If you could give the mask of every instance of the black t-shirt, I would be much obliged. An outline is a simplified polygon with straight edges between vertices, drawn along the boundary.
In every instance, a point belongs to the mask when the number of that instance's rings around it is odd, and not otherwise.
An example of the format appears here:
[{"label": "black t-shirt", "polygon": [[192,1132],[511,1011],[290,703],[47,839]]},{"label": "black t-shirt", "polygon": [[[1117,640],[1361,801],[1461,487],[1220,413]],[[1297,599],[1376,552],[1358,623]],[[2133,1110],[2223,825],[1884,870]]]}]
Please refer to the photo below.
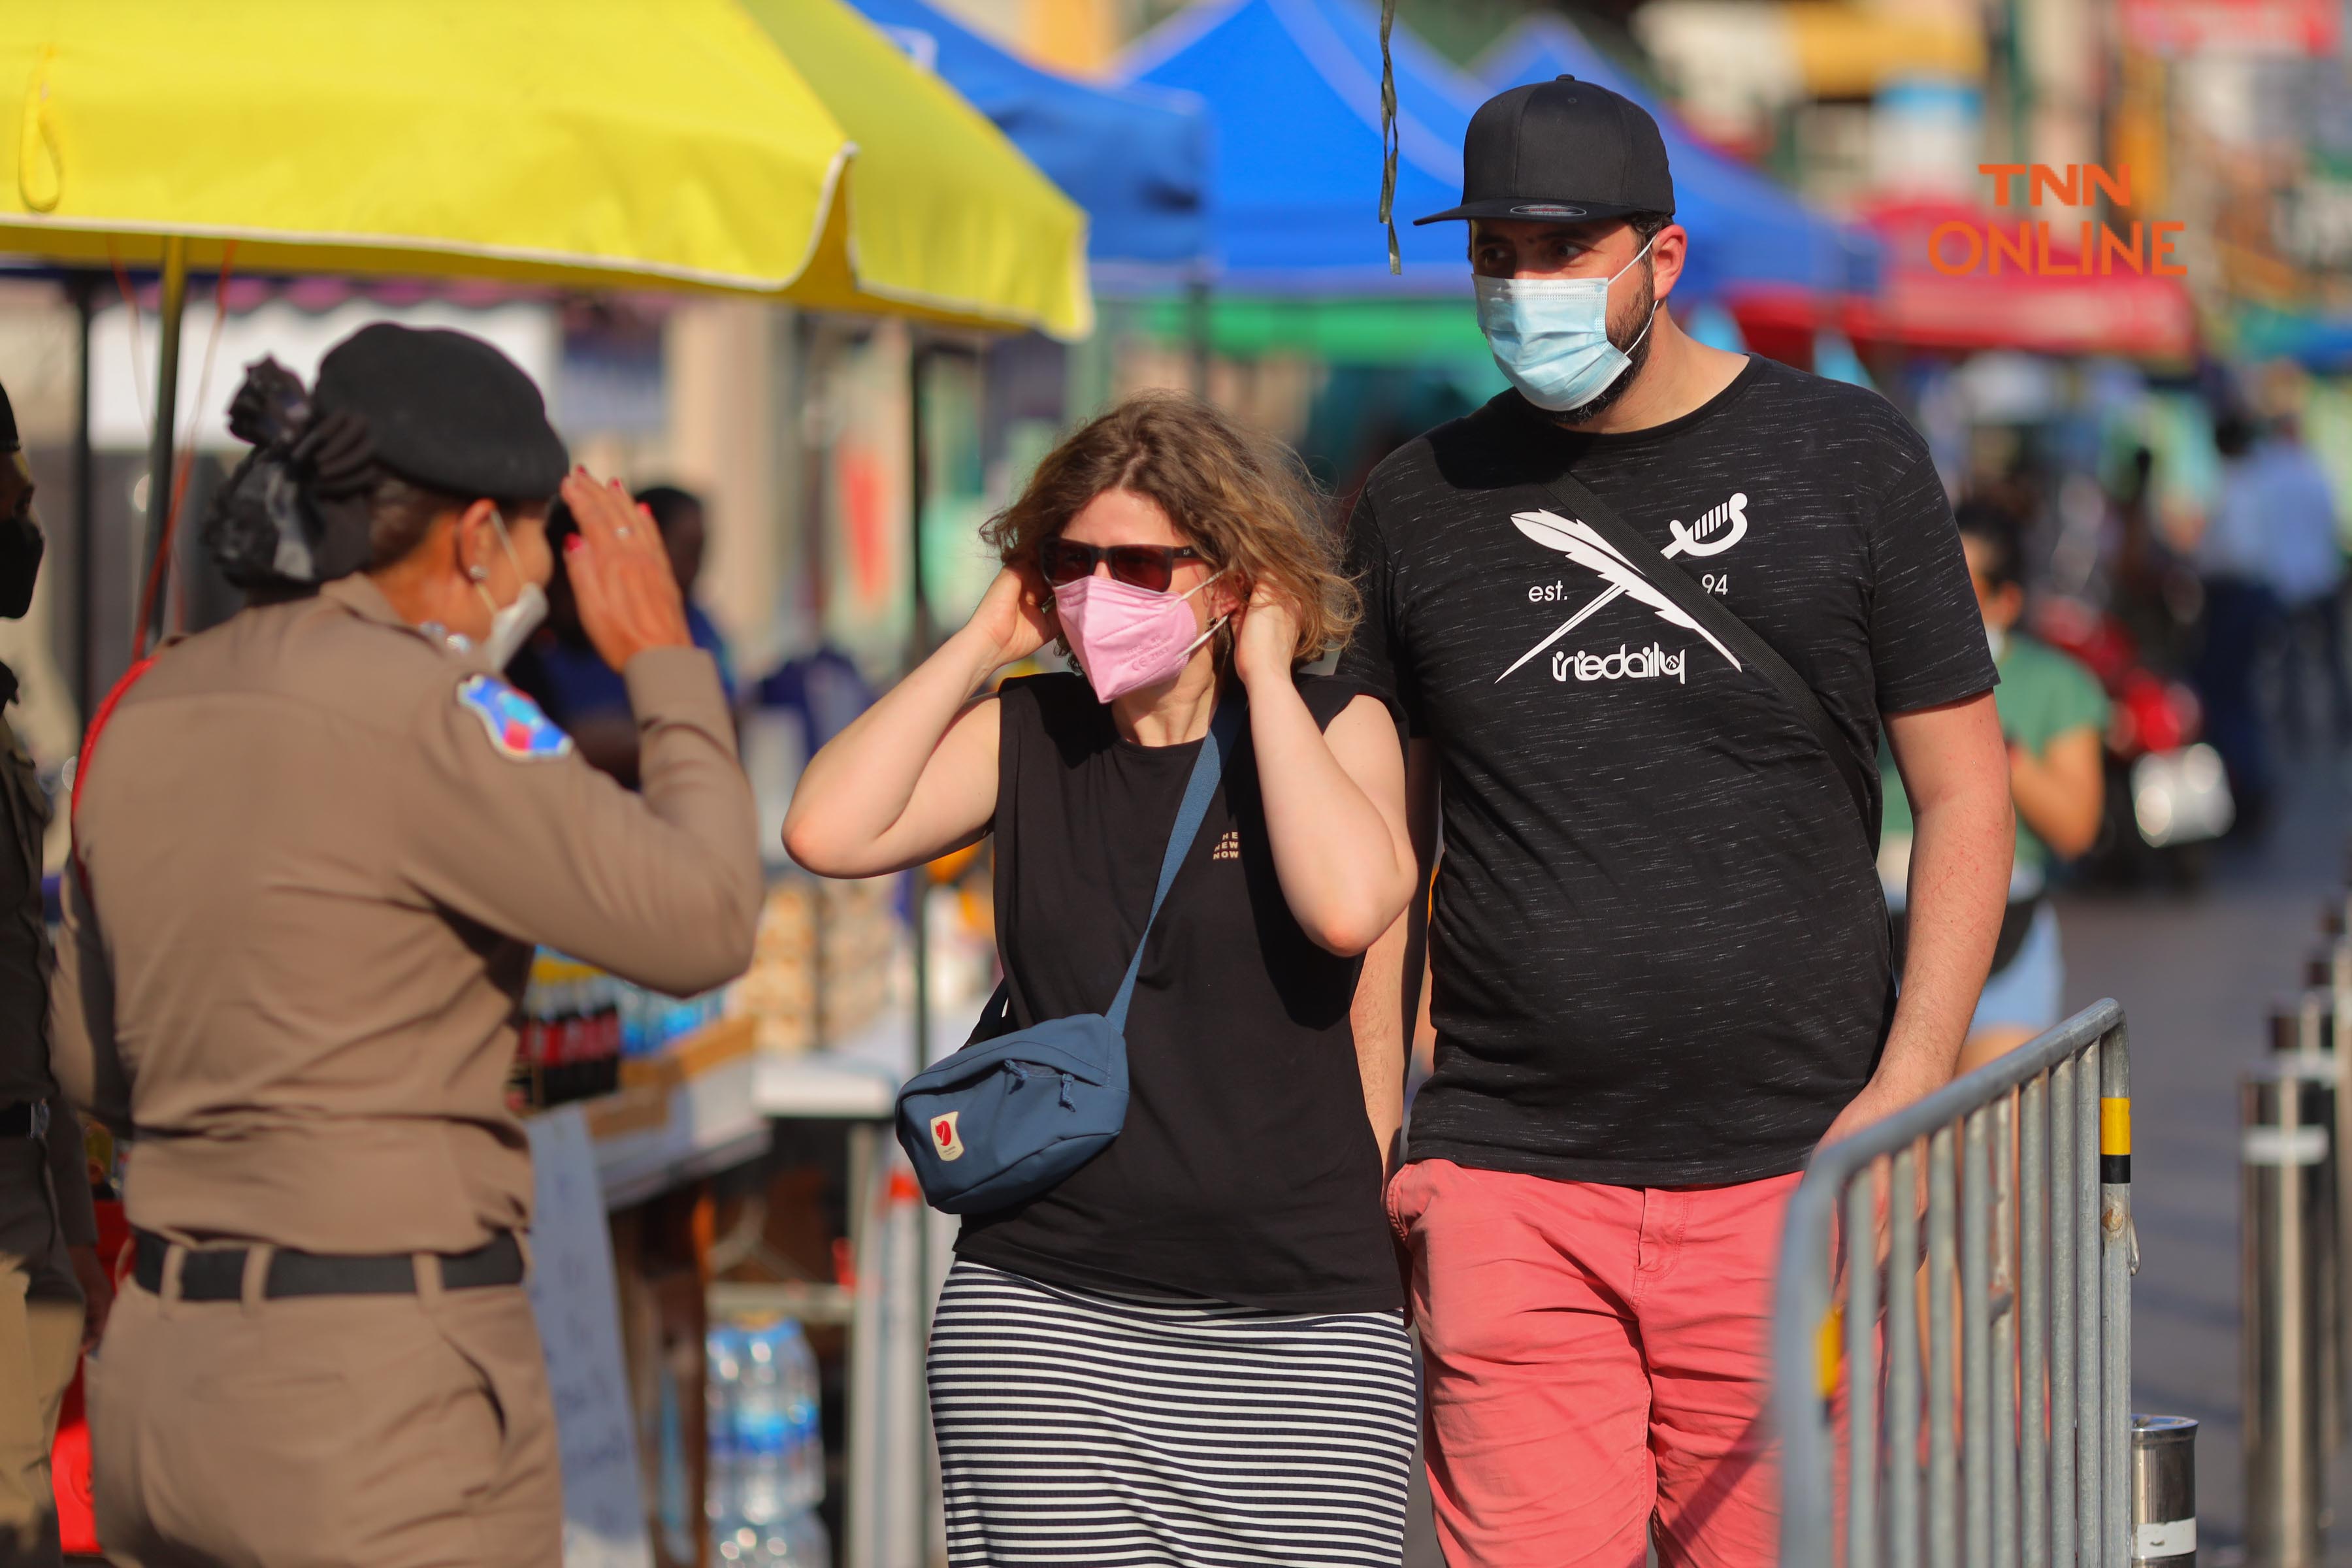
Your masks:
[{"label": "black t-shirt", "polygon": [[[1381,1205],[1382,1162],[1367,1119],[1349,1013],[1360,960],[1338,958],[1311,942],[1293,919],[1276,876],[1251,741],[1244,734],[1153,927],[1126,1026],[1131,1095],[1123,1131],[1104,1152],[1048,1192],[1012,1209],[966,1217],[957,1253],[1006,1271],[1081,1289],[1152,1288],[1301,1312],[1399,1310],[1402,1293]],[[1142,931],[1171,830],[1201,743],[1148,747],[1125,740],[1078,675],[1010,679],[1002,689],[995,871],[996,929],[1017,1025],[1108,1009]],[[1301,696],[1325,727],[1365,689],[1343,680],[1301,677]]]},{"label": "black t-shirt", "polygon": [[1401,449],[1373,472],[1352,519],[1349,546],[1367,614],[1339,672],[1393,694],[1442,758],[1444,838],[1431,938],[1437,1070],[1413,1104],[1411,1157],[1621,1185],[1687,1185],[1759,1179],[1794,1171],[1874,1069],[1894,1008],[1885,913],[1863,823],[1811,733],[1762,679],[1627,593],[1514,668],[1514,664],[1610,586],[1595,569],[1521,532],[1514,512],[1565,510],[1536,484],[1569,469],[1661,551],[1681,533],[1717,552],[1676,559],[1781,654],[1821,698],[1871,777],[1882,714],[1934,706],[1990,689],[1996,679],[1945,493],[1918,435],[1878,395],[1754,358],[1728,388],[1687,416],[1641,432],[1597,437],[1563,431],[1513,394]]}]

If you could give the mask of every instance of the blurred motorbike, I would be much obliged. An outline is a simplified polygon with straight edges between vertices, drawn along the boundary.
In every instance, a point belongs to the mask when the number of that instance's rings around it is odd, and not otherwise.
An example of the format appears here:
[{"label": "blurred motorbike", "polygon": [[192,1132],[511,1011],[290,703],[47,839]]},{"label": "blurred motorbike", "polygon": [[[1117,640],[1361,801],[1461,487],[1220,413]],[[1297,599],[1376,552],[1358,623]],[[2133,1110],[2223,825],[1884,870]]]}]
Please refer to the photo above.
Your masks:
[{"label": "blurred motorbike", "polygon": [[2201,738],[2202,709],[2191,689],[2147,667],[2132,634],[2116,616],[2077,600],[2052,597],[2039,603],[2032,629],[2044,641],[2080,660],[2100,681],[2112,703],[2105,745],[2106,805],[2098,838],[2077,868],[2087,879],[2134,887],[2158,880],[2189,890],[2202,887],[2210,845],[2229,831],[2236,812],[2221,759]]}]

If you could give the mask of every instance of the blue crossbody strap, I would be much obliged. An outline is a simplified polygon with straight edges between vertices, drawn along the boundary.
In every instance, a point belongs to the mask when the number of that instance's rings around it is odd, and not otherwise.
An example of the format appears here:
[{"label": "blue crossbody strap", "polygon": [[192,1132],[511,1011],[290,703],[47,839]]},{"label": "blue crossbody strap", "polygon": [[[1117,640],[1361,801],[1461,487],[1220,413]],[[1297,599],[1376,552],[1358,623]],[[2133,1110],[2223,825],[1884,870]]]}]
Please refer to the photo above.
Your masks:
[{"label": "blue crossbody strap", "polygon": [[1123,1030],[1151,929],[1192,843],[1199,833],[1219,783],[1225,758],[1232,752],[1246,717],[1246,701],[1237,688],[1221,695],[1190,777],[1169,841],[1151,908],[1137,947],[1108,1016],[1112,1027]]}]

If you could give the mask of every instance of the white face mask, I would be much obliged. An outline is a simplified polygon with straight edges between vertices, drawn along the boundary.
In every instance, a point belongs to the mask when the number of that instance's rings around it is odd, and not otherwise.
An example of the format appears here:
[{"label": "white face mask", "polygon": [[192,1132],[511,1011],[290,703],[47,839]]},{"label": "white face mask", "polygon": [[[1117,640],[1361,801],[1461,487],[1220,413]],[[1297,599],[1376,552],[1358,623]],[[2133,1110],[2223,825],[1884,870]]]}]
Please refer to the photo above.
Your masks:
[{"label": "white face mask", "polygon": [[515,600],[503,607],[496,604],[483,582],[476,581],[475,588],[491,612],[491,627],[480,645],[494,668],[504,668],[550,612],[545,590],[524,575],[502,516],[494,510],[492,520],[502,546],[523,585]]}]

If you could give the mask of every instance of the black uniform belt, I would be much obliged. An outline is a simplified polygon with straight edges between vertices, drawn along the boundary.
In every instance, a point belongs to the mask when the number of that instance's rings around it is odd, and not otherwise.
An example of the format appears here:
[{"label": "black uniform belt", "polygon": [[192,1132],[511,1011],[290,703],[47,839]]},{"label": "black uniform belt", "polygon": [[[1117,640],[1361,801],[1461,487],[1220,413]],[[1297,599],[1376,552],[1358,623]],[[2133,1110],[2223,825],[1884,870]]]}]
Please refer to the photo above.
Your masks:
[{"label": "black uniform belt", "polygon": [[[277,1248],[269,1257],[263,1293],[268,1299],[321,1296],[414,1294],[417,1289],[412,1255],[327,1255]],[[472,1252],[438,1255],[442,1287],[450,1289],[513,1286],[523,1281],[524,1268],[521,1247],[510,1231]],[[180,1294],[184,1300],[207,1301],[242,1299],[248,1248],[186,1248],[181,1268]],[[166,1256],[172,1244],[153,1233],[136,1231],[133,1278],[151,1293],[162,1292]]]},{"label": "black uniform belt", "polygon": [[21,1138],[34,1136],[45,1131],[46,1106],[39,1102],[24,1101],[0,1107],[0,1138]]}]

